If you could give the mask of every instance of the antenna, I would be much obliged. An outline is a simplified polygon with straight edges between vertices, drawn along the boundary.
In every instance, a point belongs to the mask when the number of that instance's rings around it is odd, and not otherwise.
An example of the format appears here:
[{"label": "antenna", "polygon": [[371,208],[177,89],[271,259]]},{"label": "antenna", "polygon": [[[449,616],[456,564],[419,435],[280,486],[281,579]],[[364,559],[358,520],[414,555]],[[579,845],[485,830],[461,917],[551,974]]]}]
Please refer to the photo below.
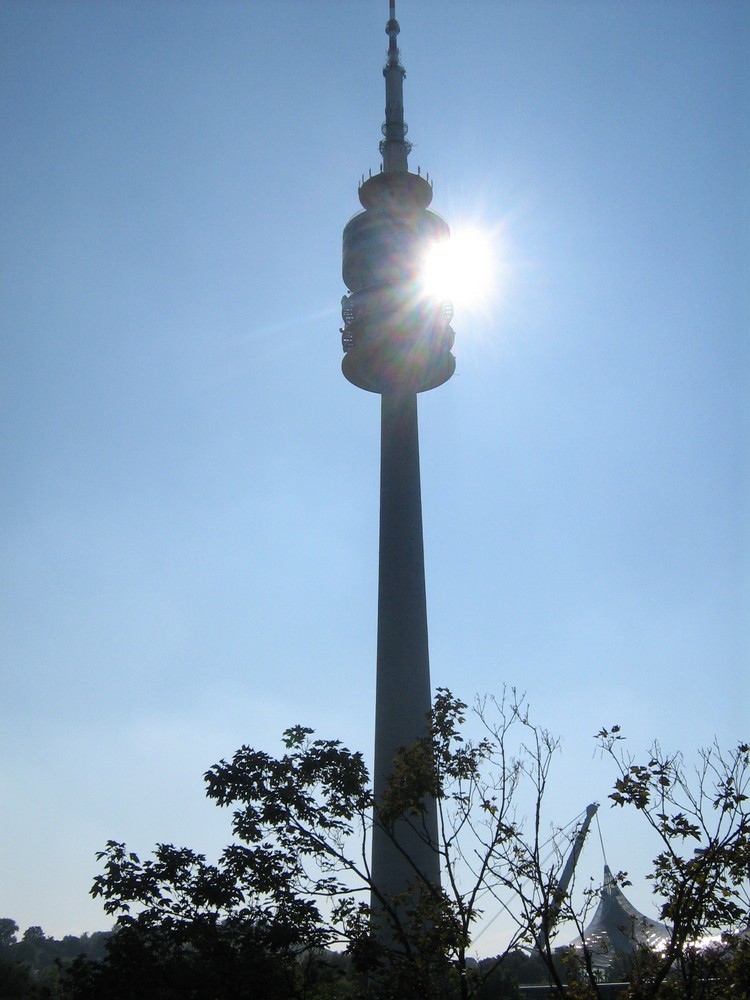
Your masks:
[{"label": "antenna", "polygon": [[395,0],[389,0],[389,18],[385,30],[389,37],[387,61],[383,71],[386,92],[385,121],[382,128],[384,138],[379,145],[385,173],[406,173],[408,169],[408,154],[412,146],[405,138],[409,128],[404,120],[403,97],[403,81],[406,73],[400,61],[400,55],[397,43],[400,26],[395,16]]}]

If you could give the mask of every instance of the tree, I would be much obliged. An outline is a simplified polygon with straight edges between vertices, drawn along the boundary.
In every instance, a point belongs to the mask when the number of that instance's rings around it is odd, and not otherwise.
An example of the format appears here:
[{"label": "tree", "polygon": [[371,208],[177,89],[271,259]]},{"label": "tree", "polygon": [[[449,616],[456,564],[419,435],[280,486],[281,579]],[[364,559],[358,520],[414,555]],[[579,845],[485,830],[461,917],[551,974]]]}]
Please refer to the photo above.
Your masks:
[{"label": "tree", "polygon": [[0,1000],[53,1000],[74,997],[78,1000],[89,1000],[88,994],[80,990],[72,992],[68,989],[69,982],[76,977],[68,975],[73,966],[85,966],[87,978],[94,980],[98,970],[97,958],[103,957],[105,941],[109,938],[109,932],[97,932],[92,935],[85,934],[80,937],[68,935],[60,941],[46,935],[40,926],[32,926],[25,931],[20,941],[15,937],[19,927],[13,919],[0,919]]},{"label": "tree", "polygon": [[[280,756],[245,746],[206,772],[207,795],[222,807],[231,807],[233,839],[215,865],[188,849],[159,844],[153,859],[143,861],[115,840],[99,855],[105,866],[91,890],[119,920],[109,960],[133,965],[174,985],[187,976],[195,996],[242,996],[243,962],[252,961],[269,980],[266,996],[311,996],[321,948],[345,947],[360,975],[384,998],[513,996],[513,986],[495,970],[518,945],[540,952],[552,983],[562,992],[565,975],[551,945],[554,921],[572,919],[580,929],[598,894],[590,890],[576,907],[558,885],[569,840],[544,817],[544,798],[559,741],[531,722],[524,701],[515,692],[477,701],[472,712],[446,689],[437,691],[426,736],[398,752],[385,796],[375,802],[363,756],[300,725],[285,731]],[[666,808],[689,790],[679,759],[654,755],[644,768],[617,756],[619,731],[601,731],[602,748],[619,763],[613,803],[636,806],[664,838],[665,852],[656,859],[652,880],[675,930],[669,955],[633,977],[634,996],[655,997],[670,970],[688,959],[699,930],[741,919],[747,875],[747,747],[725,759],[715,747],[705,760],[700,792],[675,812]],[[368,841],[377,822],[403,851],[400,830],[423,839],[439,856],[443,884],[435,886],[409,857],[414,879],[402,894],[389,898],[371,878]],[[472,935],[487,899],[495,900],[517,921],[506,952],[480,967],[469,959]],[[599,991],[585,945],[579,957],[570,954],[569,978],[580,979],[581,995]],[[715,783],[713,806],[721,819],[713,829],[704,823],[710,777]],[[439,827],[436,841],[424,819],[428,799],[437,801]],[[702,839],[694,858],[683,858],[675,844],[692,836]],[[470,715],[478,732],[470,739],[465,726]],[[222,993],[220,982],[237,982],[234,992]],[[196,992],[200,969],[209,992]]]},{"label": "tree", "polygon": [[[94,882],[92,893],[103,898],[107,912],[118,915],[119,930],[167,934],[177,948],[200,927],[253,926],[261,948],[277,946],[277,957],[345,945],[357,968],[384,996],[472,996],[491,970],[468,961],[472,931],[481,912],[480,900],[515,884],[505,871],[510,863],[520,879],[520,855],[529,853],[515,809],[521,783],[530,783],[533,802],[542,796],[557,740],[530,723],[523,701],[513,691],[501,699],[478,702],[473,714],[481,735],[473,740],[464,735],[468,706],[444,689],[436,694],[428,735],[399,752],[384,800],[375,803],[363,757],[334,740],[317,739],[311,729],[298,725],[283,733],[284,753],[277,757],[247,746],[206,772],[207,795],[220,805],[233,808],[233,841],[215,866],[185,848],[159,844],[154,860],[143,862],[115,840],[100,855],[105,870]],[[369,867],[369,836],[375,821],[399,844],[404,827],[427,841],[440,858],[444,884],[435,887],[413,864],[413,882],[402,896],[389,899],[373,881]],[[439,839],[432,843],[423,817],[428,796],[438,803]],[[539,926],[529,927],[530,903],[508,948],[523,940],[532,943]],[[546,872],[535,917],[549,905],[543,894],[555,888],[554,870]],[[375,898],[380,926],[374,926],[369,899]],[[540,809],[536,808],[536,858],[539,854]],[[509,743],[517,737],[520,747],[512,754]]]},{"label": "tree", "polygon": [[36,996],[35,985],[28,966],[8,958],[0,957],[0,997],[4,1000],[27,1000]]},{"label": "tree", "polygon": [[12,918],[0,918],[0,950],[4,950],[17,943],[16,935],[19,929],[18,925]]},{"label": "tree", "polygon": [[267,905],[246,881],[237,877],[237,867],[228,852],[218,866],[207,863],[205,857],[188,849],[158,844],[153,859],[142,861],[122,844],[110,841],[98,857],[105,862],[104,873],[96,878],[91,893],[104,899],[105,912],[118,915],[116,932],[110,938],[99,978],[101,995],[108,998],[131,997],[209,997],[213,1000],[252,998],[262,995],[270,1000],[292,996],[304,980],[304,968],[297,959],[302,951],[316,943],[317,930],[307,919],[304,906],[292,906],[283,911]]},{"label": "tree", "polygon": [[614,807],[633,807],[657,836],[662,845],[648,877],[660,902],[660,915],[670,928],[668,944],[660,954],[637,948],[629,972],[634,996],[645,999],[664,995],[681,999],[741,997],[740,988],[750,993],[750,982],[739,983],[748,970],[748,929],[750,918],[750,745],[743,742],[727,753],[716,744],[700,751],[694,774],[689,773],[681,754],[666,754],[656,742],[641,762],[625,751],[620,726],[600,730],[597,737],[602,752],[615,764],[617,776],[611,798]]}]

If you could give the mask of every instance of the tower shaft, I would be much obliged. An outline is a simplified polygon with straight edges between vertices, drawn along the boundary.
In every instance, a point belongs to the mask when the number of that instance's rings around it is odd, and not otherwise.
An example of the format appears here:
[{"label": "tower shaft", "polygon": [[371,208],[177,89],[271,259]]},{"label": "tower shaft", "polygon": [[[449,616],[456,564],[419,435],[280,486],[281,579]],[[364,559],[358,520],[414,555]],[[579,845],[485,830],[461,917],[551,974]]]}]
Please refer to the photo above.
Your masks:
[{"label": "tower shaft", "polygon": [[[405,390],[382,393],[381,426],[380,537],[374,790],[379,802],[386,791],[397,751],[425,735],[431,700],[424,560],[416,392]],[[437,852],[437,814],[434,800],[423,802],[424,812],[410,823],[402,819],[397,825],[393,836],[376,823],[373,831],[372,875],[379,892],[396,896],[420,881],[436,887],[440,881],[439,856]]]}]

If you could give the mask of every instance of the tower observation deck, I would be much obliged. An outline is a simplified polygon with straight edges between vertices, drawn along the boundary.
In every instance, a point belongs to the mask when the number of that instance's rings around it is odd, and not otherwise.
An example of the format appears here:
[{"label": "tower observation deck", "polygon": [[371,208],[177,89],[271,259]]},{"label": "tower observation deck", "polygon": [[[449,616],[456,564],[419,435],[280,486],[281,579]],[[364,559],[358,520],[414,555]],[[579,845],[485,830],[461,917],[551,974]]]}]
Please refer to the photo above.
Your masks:
[{"label": "tower observation deck", "polygon": [[426,292],[419,278],[430,245],[449,238],[449,229],[443,218],[428,209],[432,199],[432,186],[426,178],[408,171],[409,144],[403,110],[403,82],[405,74],[396,42],[399,29],[392,0],[386,30],[390,40],[384,73],[386,85],[386,116],[380,148],[383,159],[382,171],[362,182],[358,196],[364,209],[350,220],[343,233],[343,280],[351,293],[342,300],[344,358],[341,366],[346,379],[361,388],[381,393],[397,390],[425,391],[448,380],[454,372],[452,316],[452,304]]},{"label": "tower observation deck", "polygon": [[[395,0],[390,0],[387,61],[384,69],[386,101],[381,147],[382,170],[359,186],[359,199],[363,209],[349,221],[343,232],[343,279],[350,293],[342,299],[343,374],[354,385],[381,395],[381,450],[379,571],[374,789],[376,803],[383,800],[397,752],[425,734],[431,705],[417,416],[417,394],[446,382],[454,372],[452,310],[450,303],[426,292],[419,277],[431,244],[450,238],[447,223],[428,208],[433,197],[430,180],[408,170],[409,145],[403,109],[403,69],[397,44],[399,25],[395,17]],[[404,907],[412,892],[439,892],[440,878],[436,802],[427,798],[418,817],[401,820],[387,831],[375,819],[372,838],[373,934],[389,948],[399,948],[386,901],[398,896],[399,922],[404,925]]]}]

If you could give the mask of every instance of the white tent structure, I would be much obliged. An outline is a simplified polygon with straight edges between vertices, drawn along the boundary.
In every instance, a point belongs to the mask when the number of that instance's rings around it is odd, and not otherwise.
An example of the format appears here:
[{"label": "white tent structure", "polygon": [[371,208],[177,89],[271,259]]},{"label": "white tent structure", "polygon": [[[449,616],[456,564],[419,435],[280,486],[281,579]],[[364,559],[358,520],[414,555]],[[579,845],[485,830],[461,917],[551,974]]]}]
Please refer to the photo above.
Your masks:
[{"label": "white tent structure", "polygon": [[579,950],[584,942],[592,957],[593,968],[604,971],[610,968],[616,958],[630,954],[641,944],[655,950],[661,949],[669,939],[670,931],[667,926],[643,915],[632,905],[618,886],[609,867],[605,863],[602,894],[594,916],[583,932],[583,941],[579,939],[572,944]]}]

